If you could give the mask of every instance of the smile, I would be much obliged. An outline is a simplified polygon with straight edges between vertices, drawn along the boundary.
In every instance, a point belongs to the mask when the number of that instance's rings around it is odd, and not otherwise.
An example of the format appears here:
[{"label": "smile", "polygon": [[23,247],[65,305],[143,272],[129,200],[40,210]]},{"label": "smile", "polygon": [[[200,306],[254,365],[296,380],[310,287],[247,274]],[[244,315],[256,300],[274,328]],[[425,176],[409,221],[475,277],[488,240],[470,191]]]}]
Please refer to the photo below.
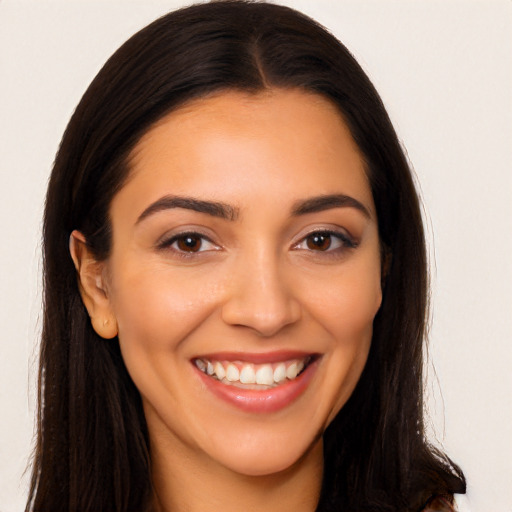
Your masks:
[{"label": "smile", "polygon": [[203,373],[216,379],[224,384],[236,386],[245,389],[269,389],[280,385],[286,382],[296,379],[311,361],[313,356],[308,356],[301,358],[297,358],[286,361],[271,363],[256,364],[248,362],[238,361],[226,361],[212,360],[205,358],[198,358],[194,360],[196,367]]},{"label": "smile", "polygon": [[195,357],[191,361],[204,387],[217,397],[243,411],[251,413],[269,413],[276,412],[287,407],[296,401],[307,389],[318,367],[320,355],[294,352],[261,354],[219,354]]}]

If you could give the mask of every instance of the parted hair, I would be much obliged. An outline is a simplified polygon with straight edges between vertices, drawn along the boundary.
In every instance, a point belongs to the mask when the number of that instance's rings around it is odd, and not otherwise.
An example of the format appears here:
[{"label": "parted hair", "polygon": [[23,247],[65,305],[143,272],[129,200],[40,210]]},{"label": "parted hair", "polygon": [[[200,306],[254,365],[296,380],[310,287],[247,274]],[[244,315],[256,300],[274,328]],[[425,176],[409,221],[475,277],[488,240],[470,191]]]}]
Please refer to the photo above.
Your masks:
[{"label": "parted hair", "polygon": [[383,262],[383,300],[374,322],[374,332],[368,360],[354,393],[324,434],[324,477],[318,512],[417,511],[434,495],[448,496],[466,490],[462,471],[426,439],[424,424],[423,379],[425,329],[428,305],[428,271],[420,206],[408,163],[382,102],[372,83],[346,48],[324,28],[306,16],[287,7],[265,3],[230,0],[194,5],[165,15],[134,35],[113,54],[87,89],[65,131],[49,181],[43,226],[44,282],[44,310],[39,377],[38,431],[27,512],[139,512],[152,510],[152,490],[148,433],[139,394],[123,363],[117,339],[104,340],[95,333],[79,293],[76,272],[69,253],[69,236],[74,229],[80,230],[98,260],[108,259],[112,242],[109,208],[113,197],[123,185],[129,172],[128,156],[143,134],[165,115],[189,101],[223,90],[237,90],[255,94],[271,88],[306,90],[321,95],[336,105],[361,153],[376,207]]}]

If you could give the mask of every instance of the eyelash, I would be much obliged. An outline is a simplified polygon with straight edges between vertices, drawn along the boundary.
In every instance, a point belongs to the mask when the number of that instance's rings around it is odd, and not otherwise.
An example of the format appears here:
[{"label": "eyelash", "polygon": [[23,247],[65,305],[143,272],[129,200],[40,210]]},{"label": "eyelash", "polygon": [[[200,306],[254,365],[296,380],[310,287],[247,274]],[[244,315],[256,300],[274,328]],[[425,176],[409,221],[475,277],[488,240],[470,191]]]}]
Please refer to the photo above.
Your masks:
[{"label": "eyelash", "polygon": [[[195,255],[206,251],[201,249],[205,241],[209,244],[216,250],[220,249],[211,239],[204,234],[199,232],[189,231],[191,232],[185,232],[174,235],[168,239],[165,239],[157,245],[159,249],[171,249],[178,257],[185,258],[189,258],[198,257]],[[197,251],[188,251],[178,247],[172,247],[181,241],[183,242],[187,239],[196,239],[200,241],[200,245]]]},{"label": "eyelash", "polygon": [[[338,256],[346,250],[357,248],[358,244],[354,239],[345,233],[333,230],[322,229],[313,231],[304,236],[298,243],[293,246],[293,250],[303,250],[313,253],[318,253],[319,256],[328,257]],[[199,232],[190,231],[177,234],[169,238],[164,240],[158,244],[158,249],[170,249],[178,256],[182,258],[190,258],[197,257],[197,254],[213,250],[211,249],[203,249],[204,242],[212,245],[214,251],[221,249],[211,239],[204,234]],[[329,239],[329,245],[324,249],[315,250],[310,247],[300,247],[304,244],[308,244],[308,241],[312,241],[315,237]],[[178,247],[172,247],[180,242],[186,242],[187,239],[199,240],[200,244],[197,250],[188,250]],[[339,246],[332,248],[333,239],[338,241]]]},{"label": "eyelash", "polygon": [[[299,250],[305,250],[314,253],[318,253],[324,257],[338,256],[342,253],[349,249],[353,249],[357,248],[358,244],[352,237],[343,232],[325,229],[323,230],[316,230],[309,233],[300,240],[293,248]],[[310,247],[304,248],[300,246],[314,239],[314,237],[329,238],[329,245],[324,249],[315,250]],[[333,239],[338,241],[338,246],[333,248],[331,247],[333,243]]]}]

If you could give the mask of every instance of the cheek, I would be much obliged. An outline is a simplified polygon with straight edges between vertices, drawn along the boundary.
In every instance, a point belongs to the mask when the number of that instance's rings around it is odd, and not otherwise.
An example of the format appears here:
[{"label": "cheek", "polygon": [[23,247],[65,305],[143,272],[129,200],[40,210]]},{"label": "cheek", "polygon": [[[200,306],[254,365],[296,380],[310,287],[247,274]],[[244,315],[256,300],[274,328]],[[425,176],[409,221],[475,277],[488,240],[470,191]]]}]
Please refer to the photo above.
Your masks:
[{"label": "cheek", "polygon": [[331,297],[331,305],[328,311],[328,318],[326,324],[332,335],[336,345],[334,352],[339,359],[339,364],[346,370],[348,384],[354,387],[365,365],[371,343],[373,332],[373,321],[381,303],[382,296],[380,284],[380,272],[372,272],[374,267],[370,267],[367,273],[350,275],[343,281],[341,289]]},{"label": "cheek", "polygon": [[378,266],[369,265],[350,269],[346,268],[337,275],[331,276],[330,280],[323,283],[317,282],[309,295],[309,311],[314,318],[329,334],[330,341],[326,366],[324,389],[329,391],[323,395],[323,409],[329,411],[326,426],[331,422],[349,398],[357,384],[366,363],[372,339],[374,318],[380,306],[381,300],[380,274]]},{"label": "cheek", "polygon": [[112,299],[113,308],[118,323],[120,343],[125,350],[144,351],[163,351],[175,347],[212,314],[222,292],[221,284],[213,279],[201,279],[201,286],[197,286],[197,280],[186,274],[173,272],[165,268],[149,269],[136,272],[123,272],[122,279],[114,280]]},{"label": "cheek", "polygon": [[317,280],[310,286],[308,296],[308,306],[312,313],[340,343],[358,344],[359,335],[365,336],[372,328],[374,318],[380,306],[382,298],[379,264],[371,261],[365,265],[357,265],[344,267],[337,273],[329,276],[323,280]]},{"label": "cheek", "polygon": [[199,288],[196,280],[160,266],[131,272],[124,266],[124,272],[113,276],[112,283],[112,303],[118,324],[118,338],[123,359],[129,374],[143,397],[153,403],[166,398],[156,409],[164,411],[168,408],[179,407],[181,392],[173,387],[170,377],[179,381],[184,380],[191,354],[189,344],[185,342],[196,330],[205,323],[216,309],[222,290],[218,280],[203,279]]}]

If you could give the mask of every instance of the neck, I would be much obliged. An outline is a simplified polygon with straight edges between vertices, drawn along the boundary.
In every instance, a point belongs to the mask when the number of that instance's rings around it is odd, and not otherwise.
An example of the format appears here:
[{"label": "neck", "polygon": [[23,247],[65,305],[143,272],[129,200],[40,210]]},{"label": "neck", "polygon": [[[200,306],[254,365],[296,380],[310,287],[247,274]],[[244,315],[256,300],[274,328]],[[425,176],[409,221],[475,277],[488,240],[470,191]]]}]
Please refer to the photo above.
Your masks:
[{"label": "neck", "polygon": [[259,476],[253,476],[236,473],[210,459],[202,460],[192,457],[181,457],[176,451],[170,452],[152,446],[152,467],[155,496],[155,512],[203,512],[207,510],[221,510],[225,512],[238,512],[242,510],[249,512],[314,512],[318,502],[321,488],[323,465],[323,442],[319,440],[305,455],[290,468],[275,474]]}]

